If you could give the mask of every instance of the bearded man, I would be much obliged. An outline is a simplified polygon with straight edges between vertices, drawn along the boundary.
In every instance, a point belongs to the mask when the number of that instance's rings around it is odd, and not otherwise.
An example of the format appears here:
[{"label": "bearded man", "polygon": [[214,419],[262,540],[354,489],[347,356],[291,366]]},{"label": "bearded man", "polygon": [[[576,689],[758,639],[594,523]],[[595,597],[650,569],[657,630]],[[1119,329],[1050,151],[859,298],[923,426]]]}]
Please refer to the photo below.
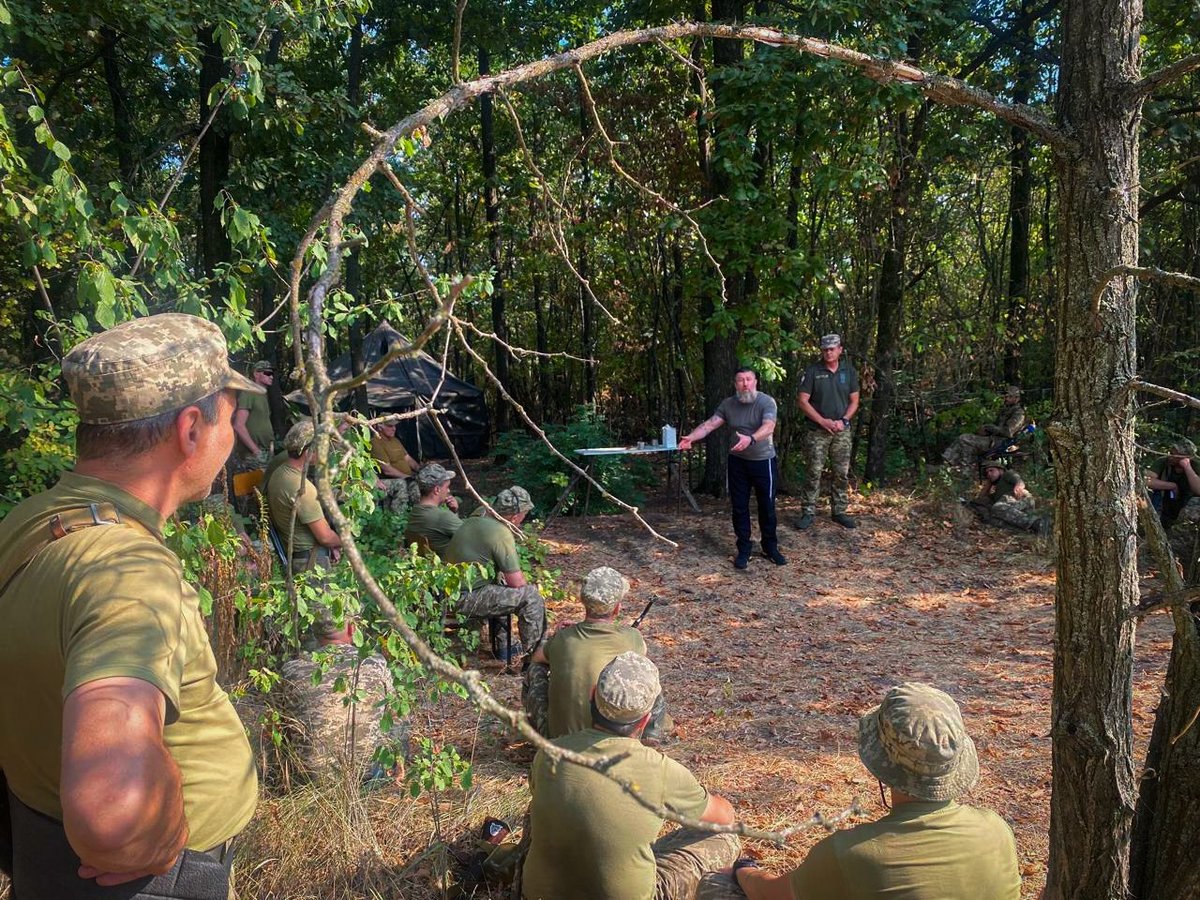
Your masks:
[{"label": "bearded man", "polygon": [[757,374],[753,368],[742,367],[734,375],[735,395],[722,401],[711,417],[679,441],[680,450],[687,451],[697,442],[724,425],[730,426],[734,440],[729,450],[728,465],[728,484],[737,552],[733,567],[747,569],[752,550],[749,499],[752,487],[756,495],[762,554],[777,565],[787,564],[778,548],[775,500],[778,481],[778,464],[773,439],[777,416],[776,400],[757,390]]}]

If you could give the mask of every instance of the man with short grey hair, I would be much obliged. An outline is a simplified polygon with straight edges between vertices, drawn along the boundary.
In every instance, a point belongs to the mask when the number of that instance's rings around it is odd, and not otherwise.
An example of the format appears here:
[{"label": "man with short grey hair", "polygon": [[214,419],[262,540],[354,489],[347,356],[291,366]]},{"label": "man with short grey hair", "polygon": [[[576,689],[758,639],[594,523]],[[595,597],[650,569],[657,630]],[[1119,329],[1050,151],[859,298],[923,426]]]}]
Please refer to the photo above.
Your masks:
[{"label": "man with short grey hair", "polygon": [[[452,563],[476,563],[490,570],[497,581],[477,588],[460,597],[456,604],[458,611],[469,618],[490,618],[516,613],[524,651],[531,654],[541,642],[545,626],[545,604],[538,588],[526,581],[517,551],[512,528],[519,528],[533,507],[532,498],[524,488],[516,485],[501,491],[492,505],[495,515],[487,514],[469,517],[456,531],[446,550],[445,561]],[[514,642],[514,655],[521,649]]]},{"label": "man with short grey hair", "polygon": [[[585,611],[585,621],[558,630],[534,652],[523,692],[524,707],[534,727],[550,739],[590,727],[591,721],[590,702],[591,691],[601,670],[615,656],[627,650],[647,655],[646,642],[636,628],[618,623],[623,601],[630,589],[630,583],[619,571],[602,565],[588,572],[580,589],[580,599]],[[661,740],[671,728],[661,693],[655,705],[643,739],[652,741]]]},{"label": "man with short grey hair", "polygon": [[[902,896],[908,900],[1019,900],[1021,883],[1012,829],[994,812],[957,803],[978,781],[979,769],[975,745],[967,733],[957,704],[949,695],[924,683],[906,683],[889,690],[881,705],[864,714],[859,723],[858,754],[866,769],[891,791],[890,812],[881,819],[831,834],[814,846],[800,866],[787,875],[771,876],[758,869],[752,860],[738,860],[732,871],[749,900],[845,900],[874,900]],[[702,890],[697,897],[714,900],[721,892]]]},{"label": "man with short grey hair", "polygon": [[[180,562],[164,544],[163,525],[186,501],[203,499],[234,445],[233,417],[239,394],[265,390],[229,368],[225,339],[216,325],[191,315],[164,314],[129,321],[81,342],[63,358],[62,372],[80,418],[76,431],[77,463],[53,488],[22,501],[0,524],[0,809],[11,824],[13,896],[26,898],[227,896],[231,841],[248,823],[258,799],[254,760],[240,720],[220,685],[196,590],[183,579]],[[207,893],[176,893],[189,883]]]},{"label": "man with short grey hair", "polygon": [[603,772],[568,761],[556,761],[540,750],[531,769],[530,846],[522,874],[522,889],[525,900],[557,900],[561,898],[656,898],[660,900],[690,900],[704,874],[731,865],[741,845],[736,835],[681,828],[659,839],[664,819],[631,797],[621,785],[634,785],[646,800],[692,819],[720,825],[734,824],[734,809],[724,797],[709,793],[686,767],[642,743],[640,739],[661,689],[656,666],[643,655],[629,650],[611,659],[599,674],[591,703],[591,727],[554,740],[556,747],[596,760],[616,760]]},{"label": "man with short grey hair", "polygon": [[747,569],[752,550],[749,498],[752,488],[756,496],[762,554],[779,566],[787,563],[778,546],[775,500],[778,481],[778,464],[773,439],[777,416],[777,403],[772,397],[757,390],[757,374],[753,368],[741,367],[734,375],[735,394],[720,403],[711,417],[680,440],[679,449],[689,451],[694,444],[724,425],[728,425],[735,436],[729,450],[727,476],[733,526],[736,542],[735,569]]},{"label": "man with short grey hair", "polygon": [[414,477],[420,493],[420,499],[411,507],[404,537],[405,547],[415,542],[427,547],[440,557],[445,558],[451,541],[463,523],[457,515],[458,504],[450,490],[450,483],[457,474],[436,463],[428,463]]}]

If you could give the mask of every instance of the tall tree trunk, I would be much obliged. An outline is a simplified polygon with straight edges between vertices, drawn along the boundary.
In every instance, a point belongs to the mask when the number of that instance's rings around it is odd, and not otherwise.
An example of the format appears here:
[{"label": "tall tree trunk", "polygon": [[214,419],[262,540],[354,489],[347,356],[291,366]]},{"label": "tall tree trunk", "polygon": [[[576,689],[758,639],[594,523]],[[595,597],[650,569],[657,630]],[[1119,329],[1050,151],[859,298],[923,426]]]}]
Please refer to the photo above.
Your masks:
[{"label": "tall tree trunk", "polygon": [[103,70],[112,108],[114,142],[122,184],[130,191],[136,186],[136,165],[134,145],[135,132],[129,110],[128,97],[124,84],[117,48],[119,38],[112,26],[104,25],[101,30]]},{"label": "tall tree trunk", "polygon": [[[922,179],[917,166],[917,159],[931,105],[927,100],[913,113],[898,111],[892,113],[893,161],[886,240],[880,275],[875,356],[876,387],[869,414],[870,427],[865,474],[867,479],[877,483],[885,477],[889,434],[896,401],[895,379],[906,290],[910,209],[919,197]],[[909,45],[915,49],[910,59],[919,61],[919,41],[914,38]]]},{"label": "tall tree trunk", "polygon": [[584,402],[591,405],[595,402],[597,387],[595,356],[596,344],[594,306],[588,286],[591,277],[590,262],[590,236],[588,229],[592,173],[590,163],[589,143],[591,131],[591,118],[586,106],[582,85],[579,86],[579,116],[581,145],[580,170],[581,183],[578,219],[582,238],[579,242],[576,265],[580,278],[578,293],[581,315],[582,356],[587,361],[584,365]]},{"label": "tall tree trunk", "polygon": [[[1026,130],[1014,127],[1011,131],[1009,221],[1010,231],[1009,274],[1007,288],[1007,326],[1003,367],[1005,381],[1010,384],[1020,384],[1021,337],[1023,333],[1029,299],[1030,249],[1030,231],[1033,181],[1031,139]],[[1029,102],[1035,77],[1035,64],[1032,58],[1032,24],[1020,29],[1017,47],[1017,77],[1013,97],[1014,102],[1025,104]],[[1028,16],[1028,3],[1023,0],[1019,9],[1022,20]]]},{"label": "tall tree trunk", "polygon": [[[219,111],[201,139],[198,150],[199,163],[200,253],[204,274],[210,279],[215,277],[221,265],[230,262],[232,253],[230,242],[215,203],[228,180],[231,157],[231,138],[223,111]],[[202,56],[199,77],[199,127],[203,128],[212,113],[210,93],[228,73],[226,61],[212,26],[203,29],[200,36]],[[215,304],[223,301],[227,293],[224,282],[215,282],[209,293]]]},{"label": "tall tree trunk", "polygon": [[1136,785],[1132,762],[1131,685],[1135,625],[1128,613],[1138,600],[1135,491],[1139,489],[1134,452],[1132,379],[1135,375],[1135,279],[1113,279],[1105,291],[1099,316],[1092,316],[1089,301],[1100,277],[1114,266],[1138,264],[1138,141],[1142,102],[1127,87],[1139,77],[1141,0],[1073,0],[1065,8],[1059,118],[1079,149],[1058,154],[1060,263],[1056,344],[1055,415],[1049,430],[1058,486],[1056,528],[1058,547],[1053,699],[1051,721],[1053,784],[1046,900],[1127,897],[1130,835]]},{"label": "tall tree trunk", "polygon": [[[493,101],[491,93],[480,96],[481,147],[484,184],[484,203],[490,265],[494,273],[493,290],[491,297],[492,330],[502,342],[508,340],[506,313],[506,295],[501,267],[498,194]],[[512,393],[509,370],[510,355],[508,350],[498,342],[494,342],[493,371],[497,379],[507,392]],[[503,432],[509,428],[510,414],[507,402],[498,396],[494,408],[494,426],[497,432]],[[480,76],[490,74],[490,54],[486,47],[481,46],[477,52]]]}]

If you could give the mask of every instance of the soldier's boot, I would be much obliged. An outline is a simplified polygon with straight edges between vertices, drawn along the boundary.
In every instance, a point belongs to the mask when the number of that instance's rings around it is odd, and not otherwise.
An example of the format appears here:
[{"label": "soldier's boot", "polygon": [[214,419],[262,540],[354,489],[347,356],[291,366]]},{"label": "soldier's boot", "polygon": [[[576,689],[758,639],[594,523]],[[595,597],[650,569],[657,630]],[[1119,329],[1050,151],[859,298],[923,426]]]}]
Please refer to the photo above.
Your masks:
[{"label": "soldier's boot", "polygon": [[855,519],[843,512],[841,513],[836,513],[832,515],[832,521],[848,529],[853,529],[857,528],[857,523]]},{"label": "soldier's boot", "polygon": [[811,511],[807,511],[802,514],[799,520],[797,520],[795,527],[799,530],[806,530],[814,523],[814,513]]}]

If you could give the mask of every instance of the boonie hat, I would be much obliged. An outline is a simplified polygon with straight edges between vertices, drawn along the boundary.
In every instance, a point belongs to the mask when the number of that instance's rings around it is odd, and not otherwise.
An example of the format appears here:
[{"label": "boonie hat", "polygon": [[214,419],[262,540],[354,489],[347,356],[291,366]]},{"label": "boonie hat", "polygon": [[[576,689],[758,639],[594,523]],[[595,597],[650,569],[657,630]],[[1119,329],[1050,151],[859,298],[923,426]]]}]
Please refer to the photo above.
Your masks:
[{"label": "boonie hat", "polygon": [[284,448],[291,453],[302,453],[312,442],[315,435],[315,429],[311,419],[306,418],[299,421],[290,428],[284,438]]},{"label": "boonie hat", "polygon": [[629,724],[637,721],[650,711],[661,691],[657,667],[646,657],[633,651],[626,651],[609,662],[600,673],[595,690],[594,701],[600,714],[610,721],[619,724]]},{"label": "boonie hat", "polygon": [[949,695],[925,683],[904,683],[888,691],[881,704],[864,715],[859,722],[859,755],[866,768],[880,781],[913,797],[931,801],[955,799],[975,785],[979,772],[975,745],[966,732],[959,708]]},{"label": "boonie hat", "polygon": [[253,367],[253,372],[257,373],[260,372],[273,371],[274,367],[272,363],[266,360],[258,360]]},{"label": "boonie hat", "polygon": [[416,478],[419,485],[426,488],[431,488],[450,481],[456,477],[456,473],[447,469],[436,463],[429,463],[422,467],[416,474]]},{"label": "boonie hat", "polygon": [[608,615],[619,605],[630,589],[630,583],[621,573],[610,567],[605,566],[593,569],[586,576],[581,589],[581,599],[587,612],[594,615]]},{"label": "boonie hat", "polygon": [[831,333],[823,336],[820,340],[820,345],[821,349],[827,349],[839,346],[843,343],[842,342],[840,335],[835,333]]},{"label": "boonie hat", "polygon": [[1197,449],[1194,443],[1190,439],[1182,438],[1173,443],[1171,447],[1171,454],[1179,456],[1193,457],[1197,455]]},{"label": "boonie hat", "polygon": [[527,512],[533,509],[534,505],[529,492],[522,487],[515,485],[500,491],[492,505],[497,512],[503,515],[510,515],[522,512]]},{"label": "boonie hat", "polygon": [[227,343],[217,325],[189,314],[165,313],[124,322],[77,345],[63,358],[62,371],[82,424],[107,425],[137,421],[185,407],[225,388],[264,395],[265,388],[233,370],[229,365]]}]

